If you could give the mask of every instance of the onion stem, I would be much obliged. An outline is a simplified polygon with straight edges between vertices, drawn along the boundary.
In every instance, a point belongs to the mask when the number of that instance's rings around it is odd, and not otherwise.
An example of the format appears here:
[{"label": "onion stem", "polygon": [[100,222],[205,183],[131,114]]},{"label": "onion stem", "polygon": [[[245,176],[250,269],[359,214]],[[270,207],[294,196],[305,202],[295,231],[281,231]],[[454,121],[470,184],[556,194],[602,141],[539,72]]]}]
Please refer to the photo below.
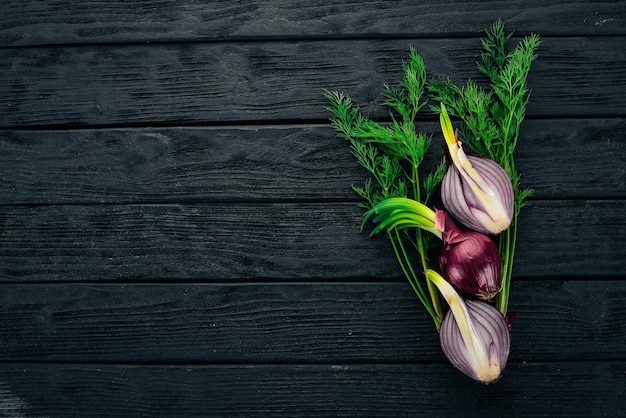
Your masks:
[{"label": "onion stem", "polygon": [[[427,280],[427,286],[431,299],[433,309],[437,317],[437,321],[435,321],[438,331],[445,314],[445,311],[440,298],[436,286],[429,280]],[[422,232],[419,228],[416,232],[417,240],[417,249],[419,254],[420,254],[422,266],[425,272],[428,268],[428,265],[426,255],[426,251],[424,245]]]},{"label": "onion stem", "polygon": [[518,220],[518,215],[516,210],[510,227],[500,236],[500,253],[503,264],[502,265],[502,291],[496,296],[496,306],[505,317],[507,313],[510,289],[514,256],[515,251]]},{"label": "onion stem", "polygon": [[[401,233],[396,227],[392,230],[388,231],[388,235],[398,261],[404,274],[417,296],[433,319],[433,320],[438,331],[443,319],[443,314],[439,314],[436,310],[434,302],[431,304],[427,295],[419,282],[418,277],[412,265],[411,261],[404,245]],[[429,282],[428,288],[432,300],[432,290]]]}]

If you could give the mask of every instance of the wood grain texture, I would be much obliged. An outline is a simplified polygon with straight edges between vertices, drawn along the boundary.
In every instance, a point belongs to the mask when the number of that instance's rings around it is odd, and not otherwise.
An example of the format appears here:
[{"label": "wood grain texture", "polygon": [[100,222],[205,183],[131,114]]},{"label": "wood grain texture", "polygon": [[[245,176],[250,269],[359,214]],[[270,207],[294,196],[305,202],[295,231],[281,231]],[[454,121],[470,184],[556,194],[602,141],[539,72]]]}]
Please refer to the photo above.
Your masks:
[{"label": "wood grain texture", "polygon": [[[13,206],[0,207],[0,280],[7,281],[149,280],[154,279],[188,280],[281,279],[305,280],[310,279],[401,278],[401,273],[385,236],[369,239],[366,233],[358,233],[363,211],[353,203],[326,203],[322,204],[221,204],[165,205]],[[563,278],[616,277],[626,274],[626,249],[622,244],[626,214],[623,202],[610,200],[537,201],[522,212],[514,274],[526,277],[550,276]],[[591,242],[592,237],[602,237]]]},{"label": "wood grain texture", "polygon": [[[626,251],[623,242],[626,220],[626,144],[622,135],[626,126],[626,8],[624,2],[504,1],[241,1],[159,0],[129,1],[7,0],[0,21],[0,303],[0,417],[130,416],[293,417],[381,416],[571,417],[626,416]],[[510,360],[502,381],[485,388],[454,370],[442,355],[434,326],[402,275],[385,237],[369,238],[358,230],[362,214],[349,187],[363,182],[366,176],[328,125],[323,89],[343,91],[376,120],[390,119],[381,104],[383,83],[396,84],[411,45],[425,58],[431,76],[446,76],[458,83],[472,77],[483,83],[475,65],[484,31],[499,17],[520,37],[535,31],[544,38],[529,80],[533,92],[516,159],[523,183],[537,192],[521,216],[510,309],[517,313]],[[425,112],[420,118],[428,132],[439,133],[434,115]],[[431,167],[440,154],[436,153],[424,166]]]},{"label": "wood grain texture", "polygon": [[[179,44],[9,49],[0,50],[0,76],[5,82],[0,85],[0,127],[30,127],[77,126],[210,124],[326,120],[324,89],[345,91],[365,112],[377,117],[388,117],[388,111],[380,106],[383,83],[399,82],[402,61],[407,58],[410,45],[414,45],[423,57],[432,76],[446,76],[459,83],[478,75],[475,62],[480,58],[480,42],[476,39],[382,39],[371,40],[235,43]],[[624,116],[626,109],[623,98],[626,94],[626,53],[622,47],[626,37],[546,38],[529,80],[533,95],[528,111],[529,116],[555,117]]]},{"label": "wood grain texture", "polygon": [[[3,285],[0,297],[0,340],[3,344],[3,362],[22,362],[154,364],[169,363],[209,364],[270,363],[306,364],[327,363],[445,363],[434,324],[406,282],[355,283],[255,284],[178,284],[108,285],[69,284]],[[626,356],[626,280],[538,281],[515,282],[511,294],[511,310],[517,313],[512,333],[511,362],[552,361],[603,361]]]},{"label": "wood grain texture", "polygon": [[0,411],[15,416],[44,416],[63,417],[102,415],[143,417],[158,416],[265,417],[387,417],[442,416],[491,417],[514,416],[518,417],[557,416],[578,417],[601,416],[622,416],[626,411],[622,401],[626,388],[626,364],[622,361],[603,362],[511,364],[503,377],[496,385],[486,386],[470,381],[446,364],[409,364],[395,365],[373,364],[303,366],[299,365],[235,365],[213,366],[177,365],[156,367],[115,365],[0,364],[0,388],[5,400],[0,406]]},{"label": "wood grain texture", "polygon": [[[277,201],[336,199],[355,200],[351,187],[365,181],[368,176],[356,163],[346,142],[335,138],[335,132],[327,125],[298,125],[219,128],[187,128],[44,131],[0,131],[0,147],[4,160],[0,167],[0,204],[65,204],[87,203]],[[517,151],[516,164],[523,180],[523,186],[533,188],[535,198],[609,198],[626,196],[626,144],[623,140],[626,123],[625,119],[561,119],[557,120],[529,120],[524,123]],[[435,137],[429,157],[424,163],[422,172],[429,172],[443,155],[438,124],[425,121],[418,126]],[[599,165],[590,155],[603,162]]]},{"label": "wood grain texture", "polygon": [[5,2],[5,12],[0,18],[0,45],[35,45],[39,44],[211,40],[284,37],[357,36],[400,35],[404,36],[481,35],[498,17],[520,33],[536,32],[544,34],[573,35],[626,34],[624,23],[626,19],[625,11],[620,2],[595,3],[583,1],[546,1],[539,3],[532,1],[479,1],[450,3],[443,1],[396,1],[392,3],[383,1],[350,2],[340,1],[244,1],[236,0],[227,2],[190,0],[180,1],[149,0],[140,3],[115,0],[104,3],[96,0],[79,2],[49,0],[11,1]]}]

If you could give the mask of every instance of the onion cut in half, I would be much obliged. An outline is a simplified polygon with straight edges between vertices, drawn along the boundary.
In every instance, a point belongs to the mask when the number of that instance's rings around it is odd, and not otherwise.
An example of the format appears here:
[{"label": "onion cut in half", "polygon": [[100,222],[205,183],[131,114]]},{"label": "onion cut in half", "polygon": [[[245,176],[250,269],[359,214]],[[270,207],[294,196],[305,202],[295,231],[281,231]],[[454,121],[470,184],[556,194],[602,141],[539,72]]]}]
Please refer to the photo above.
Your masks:
[{"label": "onion cut in half", "polygon": [[494,161],[484,157],[470,156],[466,155],[458,138],[458,131],[454,131],[445,106],[441,104],[440,124],[448,149],[448,156],[451,162],[441,184],[441,197],[446,209],[464,225],[469,228],[487,234],[497,234],[508,228],[513,218],[514,206],[514,193],[511,179],[504,169]]},{"label": "onion cut in half", "polygon": [[445,355],[452,365],[471,378],[485,384],[496,382],[501,376],[504,370],[508,359],[510,348],[510,334],[505,319],[499,310],[485,302],[464,300],[446,280],[436,271],[428,269],[424,273],[428,280],[436,286],[448,304],[450,308],[443,320],[440,329],[440,344]]},{"label": "onion cut in half", "polygon": [[[504,317],[496,308],[484,302],[467,300],[465,302],[473,334],[476,338],[469,342],[462,333],[452,310],[447,313],[442,323],[440,331],[440,344],[445,355],[454,367],[473,379],[486,384],[493,383],[499,380],[506,365],[510,350],[510,337],[509,330]],[[481,359],[476,352],[484,350],[486,357]],[[475,348],[474,344],[480,344],[480,349]]]},{"label": "onion cut in half", "polygon": [[[450,165],[443,179],[441,187],[441,196],[445,207],[456,219],[468,228],[487,234],[497,234],[508,228],[513,217],[514,205],[514,194],[511,179],[503,168],[494,161],[484,157],[472,156],[465,156],[467,160],[479,176],[481,183],[469,180],[463,174],[455,165]],[[463,152],[461,147],[459,152]]]}]

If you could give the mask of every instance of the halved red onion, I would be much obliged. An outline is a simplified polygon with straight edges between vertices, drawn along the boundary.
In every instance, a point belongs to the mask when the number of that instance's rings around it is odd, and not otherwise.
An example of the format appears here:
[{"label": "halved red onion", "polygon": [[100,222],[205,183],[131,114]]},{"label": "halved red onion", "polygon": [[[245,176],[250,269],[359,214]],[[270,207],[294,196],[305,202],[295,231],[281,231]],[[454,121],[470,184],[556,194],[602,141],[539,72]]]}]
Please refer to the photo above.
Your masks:
[{"label": "halved red onion", "polygon": [[441,325],[440,332],[440,344],[445,355],[452,364],[462,372],[471,378],[486,384],[493,383],[501,377],[507,362],[510,350],[510,334],[504,317],[496,308],[484,302],[467,300],[465,303],[467,315],[467,320],[470,330],[469,335],[462,334],[452,309],[446,315]]},{"label": "halved red onion", "polygon": [[[444,176],[441,187],[442,200],[446,209],[468,228],[488,234],[497,234],[508,228],[512,220],[514,208],[514,196],[512,183],[510,178],[504,169],[494,161],[487,158],[475,156],[465,156],[459,145],[459,153],[463,155],[478,176],[470,176],[460,170],[452,163]],[[466,170],[466,166],[460,169]],[[482,181],[476,181],[477,177]]]},{"label": "halved red onion", "polygon": [[441,103],[440,123],[445,141],[448,148],[448,156],[451,162],[443,179],[441,187],[442,198],[445,208],[464,225],[469,228],[484,233],[498,234],[508,228],[512,220],[514,208],[514,201],[513,186],[510,178],[504,169],[494,161],[484,157],[466,156],[458,136],[458,130],[454,130],[445,106]]}]

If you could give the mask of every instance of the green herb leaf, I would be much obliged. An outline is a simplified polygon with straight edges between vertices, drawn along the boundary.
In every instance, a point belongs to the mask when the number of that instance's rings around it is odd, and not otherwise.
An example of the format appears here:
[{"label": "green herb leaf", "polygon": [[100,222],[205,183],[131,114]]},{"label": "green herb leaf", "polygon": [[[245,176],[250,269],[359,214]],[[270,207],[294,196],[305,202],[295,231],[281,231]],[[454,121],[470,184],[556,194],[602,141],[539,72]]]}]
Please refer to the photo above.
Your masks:
[{"label": "green herb leaf", "polygon": [[[427,104],[423,98],[426,86],[426,70],[423,60],[412,47],[409,60],[403,64],[403,74],[399,87],[385,85],[383,95],[385,99],[384,104],[390,108],[390,122],[385,124],[379,123],[362,114],[349,97],[337,92],[326,91],[325,96],[331,104],[325,108],[332,114],[331,123],[340,138],[347,139],[357,160],[372,176],[363,187],[353,186],[353,190],[363,199],[360,206],[372,214],[371,210],[383,202],[392,206],[384,219],[377,217],[375,221],[380,223],[372,234],[385,230],[401,267],[411,285],[438,327],[443,319],[443,311],[439,295],[434,287],[428,282],[425,291],[416,272],[427,270],[427,252],[433,242],[427,234],[422,234],[421,228],[436,235],[441,233],[434,227],[434,221],[427,221],[421,216],[396,206],[403,201],[393,199],[410,197],[420,203],[424,193],[426,201],[441,181],[444,169],[440,167],[421,184],[419,168],[431,143],[431,137],[416,130],[415,121],[418,113]],[[407,248],[417,249],[423,266],[420,270],[414,269]],[[366,214],[364,224],[370,217]]]}]

